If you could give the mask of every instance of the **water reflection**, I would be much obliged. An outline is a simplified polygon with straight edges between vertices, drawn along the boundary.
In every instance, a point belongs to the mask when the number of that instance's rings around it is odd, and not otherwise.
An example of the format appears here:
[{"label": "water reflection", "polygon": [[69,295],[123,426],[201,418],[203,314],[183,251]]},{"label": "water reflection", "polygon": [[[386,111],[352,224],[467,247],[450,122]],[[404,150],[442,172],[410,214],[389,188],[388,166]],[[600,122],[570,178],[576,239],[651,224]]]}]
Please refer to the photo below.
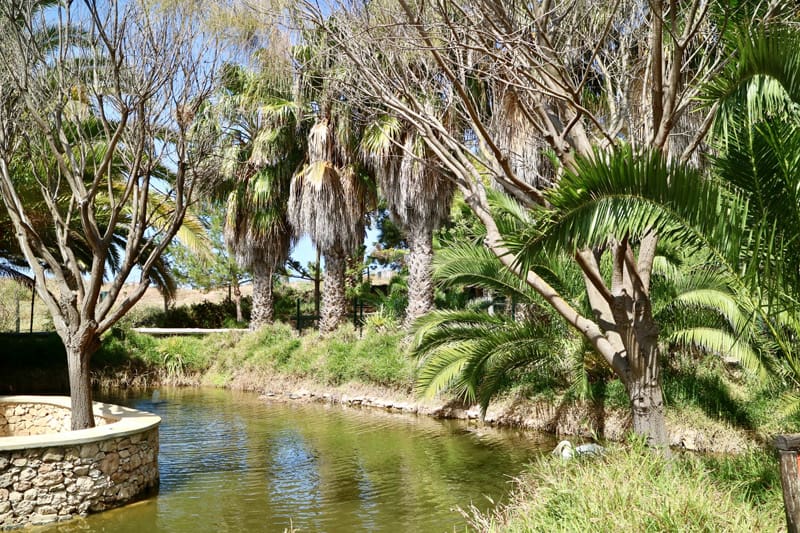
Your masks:
[{"label": "water reflection", "polygon": [[218,390],[164,389],[155,403],[149,394],[108,399],[159,414],[163,420],[160,432],[160,456],[161,487],[158,496],[132,506],[52,527],[46,531],[182,532],[221,531],[282,531],[291,525],[302,531],[451,531],[464,523],[454,508],[474,503],[485,509],[508,493],[510,478],[518,474],[533,455],[553,448],[549,436],[538,441],[530,434],[470,428],[463,424],[318,405],[270,404],[259,401],[255,395]]}]

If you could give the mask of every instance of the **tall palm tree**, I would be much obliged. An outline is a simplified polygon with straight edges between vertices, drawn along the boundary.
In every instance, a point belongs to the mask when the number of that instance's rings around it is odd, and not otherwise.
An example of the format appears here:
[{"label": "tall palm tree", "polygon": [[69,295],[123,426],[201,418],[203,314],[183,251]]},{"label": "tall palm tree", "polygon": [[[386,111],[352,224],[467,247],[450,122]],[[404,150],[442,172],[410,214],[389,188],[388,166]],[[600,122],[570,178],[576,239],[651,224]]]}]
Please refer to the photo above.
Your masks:
[{"label": "tall palm tree", "polygon": [[362,142],[362,151],[367,162],[374,171],[382,194],[386,198],[389,212],[393,220],[402,227],[408,240],[409,250],[407,260],[408,272],[408,304],[406,312],[406,325],[410,326],[416,319],[434,308],[434,287],[432,275],[433,245],[433,233],[448,215],[454,189],[452,183],[443,176],[444,170],[437,165],[424,142],[415,129],[393,117],[381,116],[367,127]]},{"label": "tall palm tree", "polygon": [[326,333],[335,330],[347,317],[345,282],[347,257],[363,243],[365,231],[365,215],[375,197],[356,155],[357,137],[347,107],[335,102],[325,102],[309,132],[307,161],[292,179],[288,207],[289,219],[297,234],[307,233],[324,258],[325,269],[320,316],[320,331]]},{"label": "tall palm tree", "polygon": [[250,327],[256,328],[274,321],[273,277],[276,271],[288,258],[292,235],[287,216],[287,204],[291,177],[302,160],[304,149],[304,142],[297,105],[292,96],[291,72],[287,64],[274,61],[263,65],[260,72],[249,71],[242,67],[228,66],[224,76],[223,95],[219,103],[222,124],[229,147],[222,174],[224,179],[218,191],[224,193],[227,212],[225,231],[226,240],[241,264],[253,271],[253,298]]},{"label": "tall palm tree", "polygon": [[356,112],[343,97],[335,82],[340,63],[336,54],[326,46],[324,33],[310,32],[305,35],[306,43],[295,47],[293,55],[299,67],[297,79],[297,94],[309,107],[314,121],[308,133],[305,162],[292,179],[288,204],[289,219],[296,235],[307,234],[324,259],[325,263],[319,329],[323,334],[335,330],[347,318],[346,289],[346,275],[347,261],[363,244],[365,233],[365,215],[374,202],[374,187],[359,157],[359,140],[363,129]]}]

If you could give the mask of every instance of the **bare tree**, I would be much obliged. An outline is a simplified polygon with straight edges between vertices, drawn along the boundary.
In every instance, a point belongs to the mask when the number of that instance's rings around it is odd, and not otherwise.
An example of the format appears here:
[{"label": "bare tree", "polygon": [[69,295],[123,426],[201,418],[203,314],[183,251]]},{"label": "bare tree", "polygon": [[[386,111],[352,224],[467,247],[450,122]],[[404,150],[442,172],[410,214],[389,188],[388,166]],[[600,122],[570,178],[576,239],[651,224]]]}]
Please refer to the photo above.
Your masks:
[{"label": "bare tree", "polygon": [[[0,194],[10,216],[19,245],[36,278],[36,288],[52,316],[57,331],[66,348],[72,403],[72,429],[93,427],[89,365],[91,357],[100,345],[100,335],[109,329],[142,297],[149,284],[150,272],[180,227],[196,184],[205,175],[204,156],[213,144],[204,138],[201,118],[204,103],[211,93],[217,58],[213,39],[198,32],[199,5],[184,9],[180,3],[96,1],[68,2],[41,9],[35,1],[24,0],[0,5]],[[23,180],[35,180],[58,244],[50,247],[37,231],[30,204],[22,201],[17,186]],[[82,261],[77,251],[84,246],[91,261]],[[123,287],[129,278],[137,278],[132,288]]]},{"label": "bare tree", "polygon": [[[547,205],[545,188],[557,185],[560,170],[575,168],[575,161],[628,142],[639,149],[659,150],[670,159],[695,160],[715,109],[698,107],[693,99],[699,86],[717,72],[724,57],[719,43],[727,18],[707,0],[638,0],[517,2],[510,0],[446,0],[423,3],[399,0],[395,2],[342,3],[321,12],[311,1],[300,4],[301,21],[324,29],[351,66],[336,71],[335,78],[348,88],[351,104],[361,109],[387,110],[415,127],[448,173],[441,178],[452,179],[487,230],[486,245],[502,262],[539,293],[568,323],[581,332],[625,384],[631,401],[634,430],[659,447],[667,443],[659,362],[658,331],[650,309],[650,277],[659,235],[652,231],[639,240],[617,235],[600,248],[571,250],[583,273],[594,316],[585,316],[567,301],[535,271],[524,270],[507,247],[489,207],[485,185],[490,181],[526,206]],[[605,253],[613,259],[611,276],[604,276],[598,264]],[[556,160],[550,165],[541,148],[546,147]],[[437,98],[437,112],[433,114],[427,98]],[[450,113],[442,115],[441,106],[450,107]]]}]

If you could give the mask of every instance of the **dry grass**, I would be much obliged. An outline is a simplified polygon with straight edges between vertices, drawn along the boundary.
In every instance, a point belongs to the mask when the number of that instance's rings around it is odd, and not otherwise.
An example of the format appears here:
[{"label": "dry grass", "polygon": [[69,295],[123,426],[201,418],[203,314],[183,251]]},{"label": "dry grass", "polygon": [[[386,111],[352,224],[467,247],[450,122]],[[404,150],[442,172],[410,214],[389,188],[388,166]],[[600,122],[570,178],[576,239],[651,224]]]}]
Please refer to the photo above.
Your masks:
[{"label": "dry grass", "polygon": [[[29,331],[30,317],[30,302],[31,294],[29,290],[10,280],[0,278],[0,332],[12,332],[16,330],[16,300],[18,294],[20,301],[20,331],[25,332]],[[176,298],[172,306],[188,306],[205,301],[216,303],[222,302],[228,295],[227,289],[220,289],[206,292],[192,289],[182,288],[177,291]],[[53,331],[52,320],[46,307],[41,299],[37,296],[34,303],[33,331]],[[140,311],[152,308],[163,309],[164,305],[163,295],[155,288],[150,287],[138,303],[134,306],[133,311]],[[252,285],[242,286],[242,296],[252,296]],[[134,290],[134,285],[126,285],[122,290],[121,298]]]}]

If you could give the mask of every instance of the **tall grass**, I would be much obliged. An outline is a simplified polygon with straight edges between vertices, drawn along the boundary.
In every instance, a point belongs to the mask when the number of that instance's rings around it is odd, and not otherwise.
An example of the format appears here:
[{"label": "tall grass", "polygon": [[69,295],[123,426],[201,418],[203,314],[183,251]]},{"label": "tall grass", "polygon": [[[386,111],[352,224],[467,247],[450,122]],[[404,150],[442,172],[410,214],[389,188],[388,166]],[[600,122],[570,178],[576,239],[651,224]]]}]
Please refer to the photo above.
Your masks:
[{"label": "tall grass", "polygon": [[472,525],[479,531],[515,532],[542,531],[552,532],[569,531],[708,532],[776,531],[781,529],[783,522],[782,504],[776,460],[769,461],[764,452],[722,457],[712,460],[689,456],[667,460],[638,444],[629,447],[613,446],[604,457],[566,461],[558,457],[546,456],[534,462],[519,481],[511,503],[487,515],[472,511],[470,517]]}]

